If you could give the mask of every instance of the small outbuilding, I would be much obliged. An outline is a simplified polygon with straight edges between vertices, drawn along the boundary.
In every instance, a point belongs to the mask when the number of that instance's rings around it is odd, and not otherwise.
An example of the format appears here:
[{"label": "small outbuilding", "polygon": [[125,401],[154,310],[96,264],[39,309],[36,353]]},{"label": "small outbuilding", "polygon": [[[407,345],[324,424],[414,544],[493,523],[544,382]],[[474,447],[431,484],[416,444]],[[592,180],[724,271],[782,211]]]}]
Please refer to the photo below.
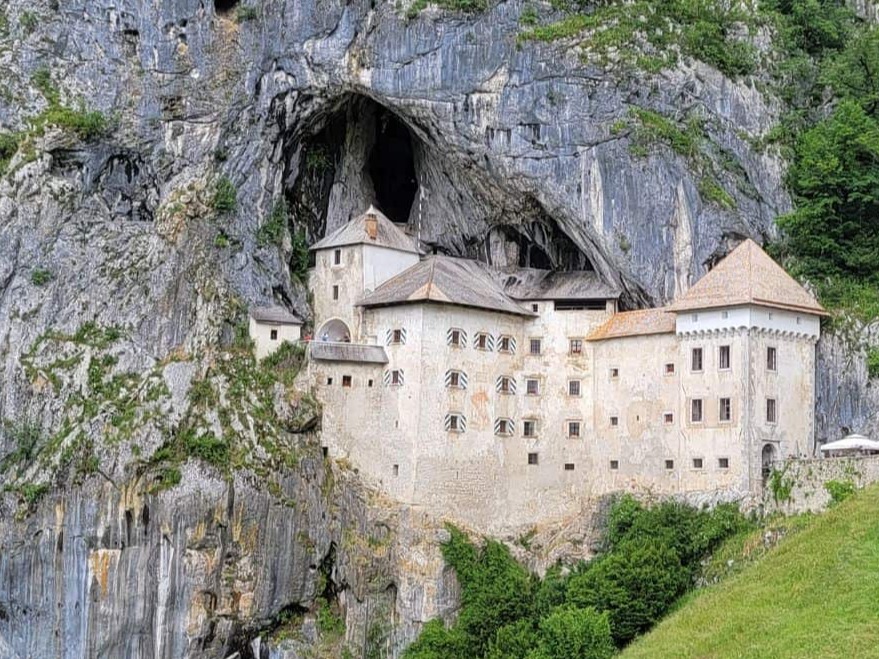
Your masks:
[{"label": "small outbuilding", "polygon": [[826,457],[836,457],[858,455],[872,455],[879,454],[879,441],[872,440],[863,435],[857,434],[852,434],[842,439],[824,444],[819,448]]},{"label": "small outbuilding", "polygon": [[280,306],[254,308],[250,310],[249,334],[255,345],[255,354],[258,360],[272,354],[285,340],[292,343],[300,340],[303,321],[296,316]]}]

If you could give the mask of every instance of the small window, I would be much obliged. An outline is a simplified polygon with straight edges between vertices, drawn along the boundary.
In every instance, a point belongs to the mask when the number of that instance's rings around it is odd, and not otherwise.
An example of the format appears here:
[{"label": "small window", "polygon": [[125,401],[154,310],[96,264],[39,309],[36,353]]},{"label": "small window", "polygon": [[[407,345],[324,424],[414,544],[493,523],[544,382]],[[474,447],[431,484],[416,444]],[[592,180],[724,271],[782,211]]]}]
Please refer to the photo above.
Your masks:
[{"label": "small window", "polygon": [[618,379],[619,375],[619,368],[617,367],[611,367],[609,370],[609,375],[611,379]]},{"label": "small window", "polygon": [[535,355],[541,355],[542,343],[541,339],[537,338],[531,338],[530,341],[530,354]]},{"label": "small window", "polygon": [[372,379],[368,379],[368,384],[366,385],[370,388],[372,388],[374,384],[374,380]]},{"label": "small window", "polygon": [[664,373],[667,375],[673,375],[675,372],[675,365],[672,361],[671,363],[666,363],[664,367]]},{"label": "small window", "polygon": [[582,339],[570,339],[570,354],[575,355],[581,355],[583,351],[583,343]]},{"label": "small window", "polygon": [[768,319],[771,320],[773,319],[773,312],[768,312]]},{"label": "small window", "polygon": [[610,460],[610,469],[613,470],[618,470],[619,468],[619,461],[617,460]]},{"label": "small window", "polygon": [[619,424],[619,417],[615,415],[614,416],[610,416],[610,426],[613,427],[617,427]]},{"label": "small window", "polygon": [[729,315],[729,312],[727,311],[722,311],[721,314],[721,318],[724,319],[728,319]]},{"label": "small window", "polygon": [[777,371],[777,349],[774,347],[768,347],[767,349],[766,370],[773,372]]},{"label": "small window", "polygon": [[692,314],[691,317],[692,322],[698,322],[699,317],[698,314]]},{"label": "small window", "polygon": [[529,395],[539,395],[539,379],[526,379],[526,393]]},{"label": "small window", "polygon": [[490,338],[488,334],[484,333],[480,333],[476,335],[475,344],[476,349],[481,350],[490,350]]},{"label": "small window", "polygon": [[568,385],[568,390],[569,396],[577,397],[581,396],[581,380],[569,380]]},{"label": "small window", "polygon": [[668,459],[666,460],[665,461],[665,469],[668,470],[673,470],[674,468],[674,460]]},{"label": "small window", "polygon": [[537,424],[536,420],[523,420],[523,436],[531,438],[536,437],[537,433]]},{"label": "small window", "polygon": [[402,371],[398,370],[391,370],[390,384],[393,385],[398,386],[403,384],[403,380]]},{"label": "small window", "polygon": [[509,436],[513,434],[514,428],[512,420],[504,418],[500,419],[497,419],[495,423],[495,434],[501,436]]},{"label": "small window", "polygon": [[692,462],[694,470],[695,469],[702,469],[703,467],[703,459],[701,458],[694,458]]},{"label": "small window", "polygon": [[341,265],[342,259],[342,253],[341,249],[337,249],[335,250],[334,251],[333,260],[333,264],[336,265]]},{"label": "small window", "polygon": [[332,377],[328,377],[326,380],[326,384],[330,387],[333,383],[333,379]]},{"label": "small window", "polygon": [[730,356],[730,345],[723,345],[719,347],[719,351],[718,360],[719,358],[718,367],[721,370],[729,370],[731,361]]},{"label": "small window", "polygon": [[723,398],[720,398],[719,405],[719,422],[727,422],[731,421],[731,399],[727,397]]},{"label": "small window", "polygon": [[498,344],[498,352],[509,354],[515,354],[515,342],[513,338],[509,336],[500,336]]},{"label": "small window", "polygon": [[701,423],[703,420],[703,403],[702,399],[693,399],[691,402],[691,414],[690,419],[692,423]]},{"label": "small window", "polygon": [[343,375],[342,380],[342,387],[345,388],[351,388],[352,384],[352,376],[348,375]]},{"label": "small window", "polygon": [[450,346],[457,347],[464,347],[465,343],[464,338],[464,334],[462,330],[453,328],[449,330],[447,337],[447,341]]},{"label": "small window", "polygon": [[534,452],[530,453],[528,453],[528,465],[538,465],[538,454]]},{"label": "small window", "polygon": [[574,471],[575,469],[575,464],[573,463],[565,463],[564,466],[564,470],[567,471]]},{"label": "small window", "polygon": [[532,312],[535,313],[539,313],[539,306],[537,303],[533,303],[531,306]]},{"label": "small window", "polygon": [[332,290],[332,299],[334,300],[338,300],[339,298],[339,286],[337,285],[333,285]]},{"label": "small window", "polygon": [[700,346],[699,348],[693,348],[691,352],[691,370],[694,372],[701,372],[703,369],[703,350]]},{"label": "small window", "polygon": [[449,373],[448,386],[454,388],[461,388],[460,377],[460,373],[457,371],[450,371]]},{"label": "small window", "polygon": [[581,423],[578,421],[568,421],[568,437],[573,438],[579,438],[581,431]]},{"label": "small window", "polygon": [[445,429],[450,432],[461,433],[465,431],[466,427],[466,422],[464,416],[458,413],[450,413],[446,415],[445,425]]},{"label": "small window", "polygon": [[728,469],[729,467],[729,458],[721,457],[723,458],[718,458],[718,468],[721,469]]},{"label": "small window", "polygon": [[671,412],[666,412],[663,416],[664,423],[667,425],[670,425],[674,423],[674,414]]},{"label": "small window", "polygon": [[496,388],[499,394],[511,395],[516,393],[516,389],[515,382],[511,376],[499,376],[496,384]]},{"label": "small window", "polygon": [[393,474],[395,477],[399,475],[399,466],[398,464],[394,464],[393,467]]},{"label": "small window", "polygon": [[796,324],[799,325],[800,325],[802,320],[800,316],[797,316],[796,319]]},{"label": "small window", "polygon": [[401,329],[392,329],[391,345],[398,345],[403,343],[403,333]]},{"label": "small window", "polygon": [[766,422],[772,424],[777,423],[777,405],[775,399],[770,398],[766,400]]},{"label": "small window", "polygon": [[274,341],[278,339],[278,331],[277,329],[273,329],[271,330],[270,331],[270,339]]}]

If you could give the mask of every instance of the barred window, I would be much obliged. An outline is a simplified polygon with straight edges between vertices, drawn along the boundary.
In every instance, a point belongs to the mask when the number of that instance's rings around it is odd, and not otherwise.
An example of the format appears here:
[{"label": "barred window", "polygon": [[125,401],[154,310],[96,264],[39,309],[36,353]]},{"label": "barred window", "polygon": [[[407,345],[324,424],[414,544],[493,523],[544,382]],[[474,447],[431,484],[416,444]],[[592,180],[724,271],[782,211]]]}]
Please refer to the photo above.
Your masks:
[{"label": "barred window", "polygon": [[568,427],[568,437],[573,438],[579,438],[581,435],[581,421],[569,421],[567,425]]},{"label": "barred window", "polygon": [[541,339],[537,338],[531,338],[529,347],[531,355],[540,355],[542,350],[542,343]]},{"label": "barred window", "polygon": [[583,350],[583,339],[570,339],[570,354],[574,355],[578,355],[582,354]]},{"label": "barred window", "polygon": [[568,385],[568,392],[569,396],[575,397],[579,397],[581,394],[581,380],[569,380]]}]

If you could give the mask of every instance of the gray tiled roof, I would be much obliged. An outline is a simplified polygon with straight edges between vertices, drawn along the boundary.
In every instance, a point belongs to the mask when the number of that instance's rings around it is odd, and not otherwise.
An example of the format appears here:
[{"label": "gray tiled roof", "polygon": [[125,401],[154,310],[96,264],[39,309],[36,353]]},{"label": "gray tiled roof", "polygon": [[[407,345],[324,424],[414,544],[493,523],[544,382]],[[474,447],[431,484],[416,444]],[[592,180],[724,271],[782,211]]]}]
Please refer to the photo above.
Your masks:
[{"label": "gray tiled roof", "polygon": [[381,285],[358,302],[360,306],[371,307],[414,302],[435,302],[487,309],[507,313],[528,316],[534,315],[505,294],[494,274],[484,265],[476,261],[436,255],[428,257]]},{"label": "gray tiled roof", "polygon": [[295,324],[302,325],[303,321],[285,309],[279,306],[273,306],[269,307],[262,307],[252,308],[249,313],[252,318],[258,322],[280,324]]},{"label": "gray tiled roof", "polygon": [[383,346],[373,345],[312,341],[309,350],[310,358],[315,360],[387,364],[388,360]]},{"label": "gray tiled roof", "polygon": [[598,299],[617,299],[620,295],[619,289],[603,281],[595,271],[580,271],[562,272],[525,268],[505,271],[500,276],[505,291],[510,297],[520,300],[575,300]]},{"label": "gray tiled roof", "polygon": [[[412,253],[420,253],[416,241],[407,234],[372,205],[364,214],[360,215],[311,246],[311,251],[361,244],[369,244]],[[366,217],[371,214],[376,215],[378,226],[376,239],[371,239],[366,231]]]}]

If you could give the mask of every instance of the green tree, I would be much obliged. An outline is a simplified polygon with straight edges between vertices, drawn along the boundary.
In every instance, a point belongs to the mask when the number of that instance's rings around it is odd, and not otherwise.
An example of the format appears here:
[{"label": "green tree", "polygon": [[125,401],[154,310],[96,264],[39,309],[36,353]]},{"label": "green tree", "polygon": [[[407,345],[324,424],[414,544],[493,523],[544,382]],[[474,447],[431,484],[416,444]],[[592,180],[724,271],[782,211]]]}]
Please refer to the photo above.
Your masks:
[{"label": "green tree", "polygon": [[607,613],[600,613],[592,608],[583,609],[570,606],[563,606],[556,609],[539,623],[540,639],[538,649],[530,654],[527,659],[609,659],[615,652]]}]

